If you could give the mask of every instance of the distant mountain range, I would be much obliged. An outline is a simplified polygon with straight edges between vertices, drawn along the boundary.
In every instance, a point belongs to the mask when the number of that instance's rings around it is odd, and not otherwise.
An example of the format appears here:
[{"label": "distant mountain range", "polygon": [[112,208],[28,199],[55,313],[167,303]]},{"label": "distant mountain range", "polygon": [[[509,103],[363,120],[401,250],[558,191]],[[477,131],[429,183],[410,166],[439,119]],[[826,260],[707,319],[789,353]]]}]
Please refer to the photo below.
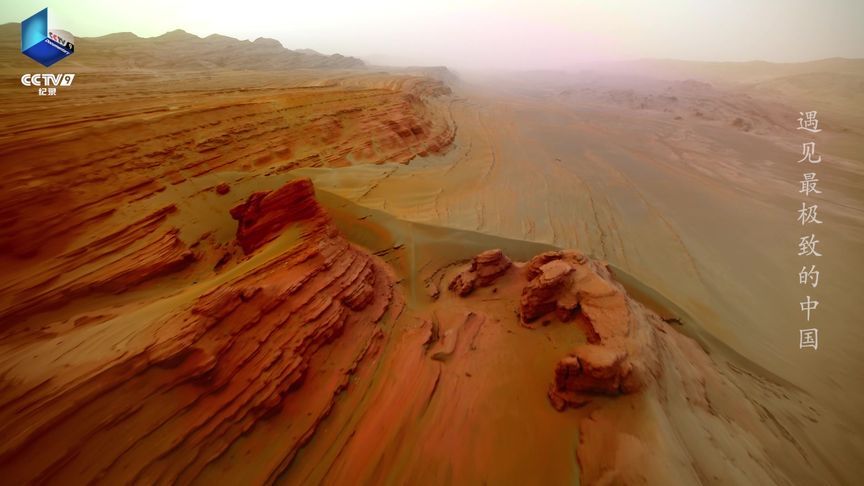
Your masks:
[{"label": "distant mountain range", "polygon": [[[275,39],[259,38],[254,41],[240,40],[226,36],[215,34],[202,38],[181,30],[175,30],[156,37],[143,38],[129,32],[109,34],[101,37],[76,37],[75,54],[57,65],[65,68],[111,70],[115,69],[182,70],[206,70],[216,68],[246,70],[278,70],[303,68],[326,69],[353,69],[364,68],[365,64],[359,59],[335,54],[328,56],[309,49],[294,50],[286,49]],[[16,23],[0,24],[0,67],[26,69],[34,66],[34,62],[20,54],[20,24]]]}]

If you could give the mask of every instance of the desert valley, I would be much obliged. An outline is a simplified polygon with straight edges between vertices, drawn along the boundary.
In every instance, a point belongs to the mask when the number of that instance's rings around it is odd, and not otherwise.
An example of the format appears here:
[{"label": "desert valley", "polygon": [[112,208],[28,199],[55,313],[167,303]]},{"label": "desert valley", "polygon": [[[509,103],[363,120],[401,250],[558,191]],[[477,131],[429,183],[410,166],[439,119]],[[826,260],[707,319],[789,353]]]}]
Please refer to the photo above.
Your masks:
[{"label": "desert valley", "polygon": [[[634,61],[559,72],[455,73],[445,67],[388,69],[343,56],[288,50],[272,39],[247,41],[175,31],[149,39],[126,33],[79,39],[75,54],[45,72],[76,72],[75,83],[54,97],[24,96],[18,79],[30,66],[17,51],[19,24],[0,25],[2,96],[0,187],[0,476],[10,484],[120,484],[858,484],[864,471],[863,323],[857,305],[864,279],[864,59],[837,59],[791,64]],[[819,354],[799,350],[798,195],[802,136],[796,119],[807,110],[819,111],[822,267]]]}]

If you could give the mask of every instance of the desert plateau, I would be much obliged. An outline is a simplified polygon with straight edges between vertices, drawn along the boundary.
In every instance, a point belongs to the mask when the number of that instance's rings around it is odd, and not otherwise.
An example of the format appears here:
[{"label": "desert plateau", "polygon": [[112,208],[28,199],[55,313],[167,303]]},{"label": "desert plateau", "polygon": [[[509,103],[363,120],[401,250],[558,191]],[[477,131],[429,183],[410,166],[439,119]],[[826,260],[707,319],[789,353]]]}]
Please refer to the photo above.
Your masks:
[{"label": "desert plateau", "polygon": [[[149,38],[126,32],[77,39],[75,55],[39,72],[76,73],[74,84],[47,98],[20,84],[21,74],[36,71],[19,50],[20,25],[0,24],[0,269],[0,484],[314,484],[855,485],[864,476],[864,320],[857,306],[864,286],[864,59],[835,58],[796,63],[643,60],[600,64],[567,71],[461,72],[444,67],[381,67],[354,57],[285,48],[275,39],[240,40],[220,35],[201,37],[180,30]],[[818,142],[820,268],[823,275],[818,291],[800,286],[799,271],[801,141]],[[800,301],[808,292],[822,300],[810,323],[821,328],[818,352],[799,348]],[[797,119],[818,109],[821,132],[803,135]]]}]

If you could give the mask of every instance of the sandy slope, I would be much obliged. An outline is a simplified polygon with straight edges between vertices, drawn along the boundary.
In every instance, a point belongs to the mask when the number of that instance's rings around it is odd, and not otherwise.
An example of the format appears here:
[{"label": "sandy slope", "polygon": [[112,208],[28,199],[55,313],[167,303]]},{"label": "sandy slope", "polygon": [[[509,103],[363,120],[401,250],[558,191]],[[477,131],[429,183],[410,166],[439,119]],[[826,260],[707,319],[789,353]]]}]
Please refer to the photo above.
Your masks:
[{"label": "sandy slope", "polygon": [[[789,435],[814,444],[844,471],[854,470],[861,451],[862,364],[858,350],[864,339],[855,307],[862,284],[862,190],[862,122],[853,106],[821,112],[827,130],[815,137],[826,162],[817,167],[823,193],[818,200],[825,223],[817,228],[826,255],[818,262],[824,279],[819,287],[822,306],[813,323],[821,329],[820,353],[808,353],[798,350],[798,328],[808,327],[797,305],[807,292],[797,284],[801,264],[797,254],[799,193],[801,133],[794,130],[800,104],[819,110],[831,86],[820,87],[819,97],[797,90],[793,99],[774,93],[768,98],[757,98],[769,81],[726,89],[698,83],[660,83],[659,89],[631,84],[623,96],[619,79],[611,89],[597,84],[565,91],[507,86],[472,90],[439,109],[451,112],[458,128],[455,148],[443,157],[412,161],[408,166],[355,167],[345,171],[301,170],[320,186],[367,206],[409,219],[584,249],[622,268],[679,306],[682,314],[725,345],[809,394],[804,402],[824,405],[828,410],[815,427],[802,417],[790,415]],[[836,108],[842,88],[826,106]]]},{"label": "sandy slope", "polygon": [[[581,248],[623,267],[686,309],[713,332],[744,353],[820,394],[838,391],[832,380],[849,385],[843,392],[850,415],[862,398],[853,385],[857,370],[850,365],[861,336],[854,317],[855,296],[860,288],[862,230],[860,150],[849,152],[850,159],[829,152],[835,140],[841,150],[860,137],[861,126],[849,125],[842,134],[825,134],[825,162],[817,168],[823,193],[818,200],[825,224],[817,228],[828,254],[822,261],[826,302],[816,322],[826,323],[825,344],[832,352],[810,355],[797,351],[799,262],[797,250],[800,166],[794,130],[779,125],[785,112],[788,126],[795,127],[797,114],[768,101],[748,109],[765,108],[757,133],[742,132],[716,110],[714,120],[675,119],[675,113],[569,102],[560,99],[484,97],[475,92],[442,108],[452,112],[459,130],[455,147],[446,157],[413,162],[407,166],[356,167],[345,171],[300,171],[313,177],[318,185],[356,201],[410,219]],[[737,117],[736,105],[722,101],[727,112]],[[708,95],[716,102],[722,95]]]}]

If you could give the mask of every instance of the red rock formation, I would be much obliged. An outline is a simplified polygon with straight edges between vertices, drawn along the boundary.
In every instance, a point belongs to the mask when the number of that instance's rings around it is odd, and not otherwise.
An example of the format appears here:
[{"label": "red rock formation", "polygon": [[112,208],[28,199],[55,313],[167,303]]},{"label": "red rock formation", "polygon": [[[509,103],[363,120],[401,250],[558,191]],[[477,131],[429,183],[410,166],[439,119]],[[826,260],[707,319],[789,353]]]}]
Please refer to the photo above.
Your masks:
[{"label": "red rock formation", "polygon": [[[549,391],[550,402],[558,409],[585,404],[587,400],[586,394],[616,394],[637,391],[643,384],[648,364],[652,350],[644,350],[645,344],[638,340],[626,295],[620,287],[612,281],[607,269],[602,265],[591,261],[581,252],[570,250],[543,252],[522,266],[522,273],[527,281],[522,289],[519,302],[519,312],[524,326],[553,312],[563,322],[574,320],[581,325],[589,343],[577,347],[556,365],[554,381]],[[459,274],[451,283],[450,288],[463,297],[481,282],[489,282],[501,274],[492,270],[502,268],[492,264],[486,272],[482,272],[484,262],[510,261],[498,250],[483,253],[473,259],[471,268]],[[479,278],[481,273],[492,276],[485,279]]]},{"label": "red rock formation", "polygon": [[217,194],[224,195],[229,193],[230,191],[230,187],[227,183],[223,182],[220,182],[215,188],[215,192],[216,190]]},{"label": "red rock formation", "polygon": [[[580,301],[584,293],[575,286],[581,277],[576,271],[588,262],[588,258],[579,252],[571,250],[545,252],[536,256],[526,264],[525,275],[530,282],[523,290],[520,300],[520,314],[523,323],[528,324],[545,315],[554,311],[559,319],[563,321],[569,321],[574,317],[579,309]],[[592,340],[593,332],[589,332],[589,340]]]},{"label": "red rock formation", "polygon": [[476,288],[489,286],[498,278],[508,271],[512,264],[511,260],[503,254],[502,250],[498,249],[488,250],[476,256],[472,259],[470,268],[457,275],[447,287],[461,296],[465,296],[471,293]]},{"label": "red rock formation", "polygon": [[[572,281],[570,275],[574,268],[559,259],[542,265],[536,270],[536,275],[524,288],[520,300],[520,314],[524,323],[529,323],[546,314],[560,309],[559,314],[565,318],[569,318],[570,311],[576,308],[571,304],[579,304],[574,298],[574,294],[570,292]],[[559,306],[559,299],[563,302]]]},{"label": "red rock formation", "polygon": [[589,344],[579,346],[556,365],[554,384],[550,390],[550,398],[557,409],[567,403],[578,405],[584,403],[583,393],[619,394],[635,391],[642,385],[642,376],[634,371],[634,364],[630,354],[634,347],[639,347],[631,335],[633,322],[625,294],[611,279],[605,267],[590,261],[582,253],[566,250],[555,252],[546,252],[532,259],[526,266],[526,277],[530,279],[522,294],[520,311],[524,320],[530,321],[554,310],[561,320],[568,320],[580,313],[579,322],[583,324]]},{"label": "red rock formation", "polygon": [[629,363],[625,364],[627,354],[621,347],[589,344],[578,347],[571,355],[564,358],[556,365],[554,387],[554,392],[558,393],[577,392],[598,393],[616,395],[623,392],[622,385],[629,377],[631,370]]},{"label": "red rock formation", "polygon": [[77,298],[100,293],[120,293],[152,279],[184,269],[198,258],[178,236],[178,230],[172,227],[164,228],[164,220],[178,209],[173,205],[168,205],[121,229],[62,254],[48,265],[34,266],[25,279],[4,282],[0,292],[6,298],[0,301],[0,323],[11,325],[16,318],[63,306]]},{"label": "red rock formation", "polygon": [[294,222],[317,219],[322,223],[330,220],[315,200],[313,183],[307,177],[289,182],[279,189],[271,192],[257,192],[250,195],[245,202],[231,208],[230,214],[238,223],[236,238],[246,254],[251,253],[264,244],[279,236],[284,227]]},{"label": "red rock formation", "polygon": [[302,237],[297,243],[260,266],[233,267],[236,276],[224,282],[185,291],[119,316],[79,319],[79,325],[56,324],[65,331],[4,352],[4,378],[0,406],[0,475],[11,484],[61,481],[123,483],[225,481],[219,462],[235,463],[238,457],[255,457],[255,482],[278,476],[333,406],[336,395],[348,385],[349,375],[373,355],[383,332],[378,323],[394,302],[394,278],[387,267],[340,236],[312,197],[313,189],[307,180],[298,180],[270,193],[253,195],[236,213],[241,224],[252,221],[240,235],[251,250],[274,238],[290,224],[300,225]]},{"label": "red rock formation", "polygon": [[[322,73],[316,83],[309,85],[310,73],[212,71],[206,76],[173,70],[165,72],[150,71],[136,75],[136,83],[119,82],[114,75],[95,76],[89,90],[80,90],[47,106],[36,97],[20,97],[3,115],[9,127],[19,127],[0,140],[0,152],[9,163],[0,164],[0,252],[20,258],[50,257],[67,250],[73,234],[108,232],[102,226],[115,211],[191,180],[213,184],[208,178],[221,171],[280,172],[286,168],[343,166],[358,163],[405,163],[420,154],[438,153],[448,147],[456,132],[439,110],[430,108],[429,97],[440,92],[441,82],[414,76],[374,75],[351,75]],[[220,96],[200,96],[211,91]],[[111,98],[98,94],[111,91]],[[104,55],[113,49],[99,49]]]}]

